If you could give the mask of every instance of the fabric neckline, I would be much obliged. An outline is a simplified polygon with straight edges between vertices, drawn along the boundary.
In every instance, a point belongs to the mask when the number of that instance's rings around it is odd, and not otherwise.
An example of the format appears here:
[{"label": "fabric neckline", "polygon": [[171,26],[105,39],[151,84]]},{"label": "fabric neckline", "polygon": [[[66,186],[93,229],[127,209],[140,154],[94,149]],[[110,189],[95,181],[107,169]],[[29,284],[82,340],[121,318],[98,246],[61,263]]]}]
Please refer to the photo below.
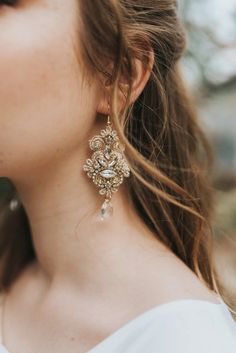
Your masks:
[{"label": "fabric neckline", "polygon": [[[153,317],[155,314],[159,314],[165,310],[170,309],[175,306],[183,305],[187,304],[188,305],[194,304],[202,306],[207,306],[212,308],[216,308],[221,310],[225,313],[231,315],[228,310],[227,306],[221,298],[221,297],[217,296],[219,303],[215,303],[207,300],[187,298],[183,299],[178,299],[156,305],[146,310],[127,322],[110,334],[108,336],[85,353],[96,353],[96,351],[104,346],[114,338],[118,336],[124,332],[128,329],[134,326],[139,324],[143,320]],[[8,351],[7,347],[2,343],[0,343],[0,347],[2,347],[5,349],[5,353],[14,353],[9,351]]]},{"label": "fabric neckline", "polygon": [[[227,307],[221,298],[219,303],[215,303],[210,301],[198,299],[185,298],[187,299],[180,299],[174,300],[157,305],[151,308],[146,310],[132,319],[130,320],[108,336],[94,347],[85,353],[96,353],[96,351],[104,346],[114,338],[118,336],[124,332],[128,329],[139,324],[143,320],[151,319],[155,314],[160,314],[167,309],[168,310],[175,306],[183,305],[187,304],[188,305],[195,304],[199,305],[208,306],[219,309],[225,311]],[[14,353],[12,352],[6,352],[9,353]]]}]

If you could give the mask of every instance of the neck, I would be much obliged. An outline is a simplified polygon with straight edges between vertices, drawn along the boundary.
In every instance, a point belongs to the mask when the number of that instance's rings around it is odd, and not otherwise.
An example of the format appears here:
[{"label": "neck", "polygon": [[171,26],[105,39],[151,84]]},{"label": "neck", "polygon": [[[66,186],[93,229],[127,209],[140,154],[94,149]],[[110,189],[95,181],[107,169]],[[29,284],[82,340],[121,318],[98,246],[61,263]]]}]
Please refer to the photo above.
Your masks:
[{"label": "neck", "polygon": [[125,182],[112,197],[112,202],[114,210],[110,219],[103,221],[99,220],[99,212],[104,199],[98,192],[98,190],[82,169],[85,157],[71,156],[62,163],[46,168],[46,172],[42,173],[38,170],[27,178],[27,182],[19,181],[15,183],[29,219],[33,243],[35,249],[38,265],[50,283],[68,283],[81,289],[95,292],[103,290],[110,285],[116,274],[122,273],[124,277],[128,267],[129,256],[145,237],[151,240],[152,236],[136,213],[127,193]]}]

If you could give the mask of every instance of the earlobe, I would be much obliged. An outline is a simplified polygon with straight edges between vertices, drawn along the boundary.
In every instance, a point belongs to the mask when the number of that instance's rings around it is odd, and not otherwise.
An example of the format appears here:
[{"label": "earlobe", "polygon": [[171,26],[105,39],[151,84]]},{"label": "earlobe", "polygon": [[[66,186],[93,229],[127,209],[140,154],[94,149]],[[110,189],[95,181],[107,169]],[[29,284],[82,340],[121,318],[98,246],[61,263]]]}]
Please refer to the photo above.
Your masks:
[{"label": "earlobe", "polygon": [[105,115],[107,115],[111,112],[109,111],[110,103],[109,99],[110,95],[110,88],[105,84],[99,87],[99,91],[98,93],[100,97],[99,100],[97,108],[97,113]]}]

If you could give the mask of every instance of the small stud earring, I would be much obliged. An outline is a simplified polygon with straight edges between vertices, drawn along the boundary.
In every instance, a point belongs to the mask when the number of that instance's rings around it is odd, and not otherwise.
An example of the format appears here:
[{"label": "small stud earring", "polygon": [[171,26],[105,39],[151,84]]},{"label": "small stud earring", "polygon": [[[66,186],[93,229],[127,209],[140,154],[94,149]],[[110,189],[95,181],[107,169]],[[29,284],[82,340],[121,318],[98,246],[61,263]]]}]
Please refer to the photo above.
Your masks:
[{"label": "small stud earring", "polygon": [[11,211],[13,211],[17,210],[19,208],[20,204],[19,200],[17,198],[13,198],[10,200],[9,207]]},{"label": "small stud earring", "polygon": [[101,220],[107,219],[111,217],[113,213],[113,206],[111,202],[112,194],[118,191],[118,187],[122,184],[124,177],[130,177],[130,169],[124,155],[125,147],[120,142],[116,131],[112,127],[112,125],[109,114],[107,117],[107,124],[105,128],[101,130],[99,135],[95,135],[92,139],[89,140],[89,146],[92,151],[94,151],[91,158],[87,159],[85,164],[83,165],[83,169],[92,180],[95,185],[100,189],[98,194],[105,195],[105,200],[101,206],[100,215]]}]

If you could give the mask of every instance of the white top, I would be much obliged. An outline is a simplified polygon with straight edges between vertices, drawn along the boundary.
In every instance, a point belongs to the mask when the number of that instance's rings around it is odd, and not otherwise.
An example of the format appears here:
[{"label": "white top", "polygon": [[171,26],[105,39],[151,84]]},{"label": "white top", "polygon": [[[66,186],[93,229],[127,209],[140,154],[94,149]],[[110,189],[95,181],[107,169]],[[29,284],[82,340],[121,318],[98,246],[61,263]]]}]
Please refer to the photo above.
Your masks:
[{"label": "white top", "polygon": [[[236,323],[223,300],[219,297],[220,303],[218,304],[204,300],[194,299],[182,299],[169,302],[153,307],[134,318],[106,338],[92,349],[84,353],[236,353]],[[9,351],[0,340],[0,353],[14,353]]]}]

